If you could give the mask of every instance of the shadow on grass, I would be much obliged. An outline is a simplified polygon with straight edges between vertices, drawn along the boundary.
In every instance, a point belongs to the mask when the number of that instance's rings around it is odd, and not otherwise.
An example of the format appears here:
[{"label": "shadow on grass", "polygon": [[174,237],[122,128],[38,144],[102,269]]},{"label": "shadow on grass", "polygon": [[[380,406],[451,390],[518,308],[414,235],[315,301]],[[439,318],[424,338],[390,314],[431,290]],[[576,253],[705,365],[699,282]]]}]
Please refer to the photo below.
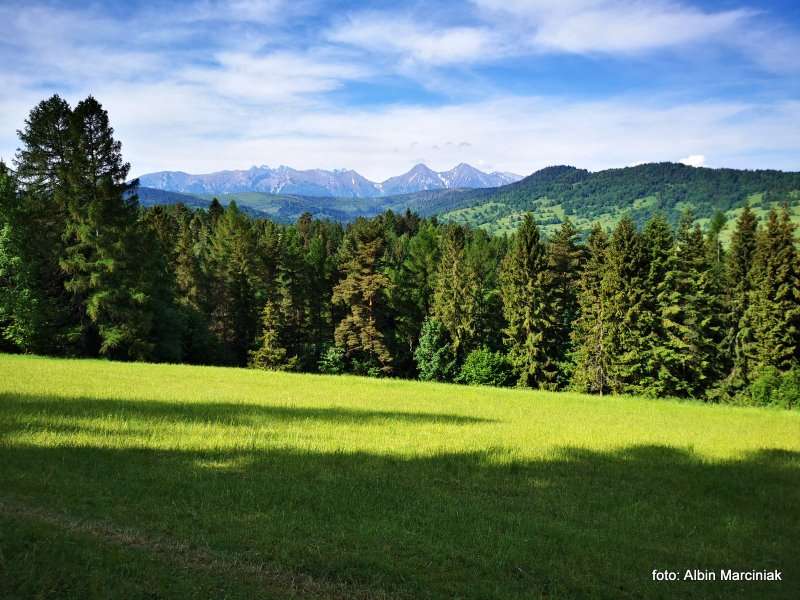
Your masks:
[{"label": "shadow on grass", "polygon": [[[519,461],[502,449],[411,458],[359,453],[324,453],[281,449],[259,451],[191,452],[161,450],[14,446],[6,443],[0,446],[0,496],[82,518],[104,520],[143,532],[168,536],[257,562],[262,561],[319,578],[396,592],[413,598],[795,598],[800,582],[800,453],[766,447],[739,460],[709,462],[690,452],[666,446],[634,446],[610,453],[565,447],[547,460]],[[652,582],[652,569],[684,570],[755,569],[782,570],[783,583]],[[143,418],[191,419],[192,404],[171,410],[148,402],[90,401],[80,403],[83,417],[124,413]],[[51,417],[73,416],[74,403],[45,398],[40,404],[3,398],[0,402],[0,419],[35,408]],[[220,581],[234,581],[236,573],[218,573]],[[217,407],[225,415],[232,406]]]},{"label": "shadow on grass", "polygon": [[195,423],[199,422],[247,424],[255,420],[265,423],[271,421],[325,421],[339,424],[366,423],[378,420],[414,423],[434,423],[464,425],[495,422],[491,419],[440,413],[360,410],[334,407],[327,408],[286,406],[269,406],[257,404],[226,402],[168,402],[146,399],[113,399],[48,396],[29,396],[16,394],[0,393],[0,417],[4,414],[15,415],[15,420],[24,421],[26,416],[37,415],[85,418],[112,416],[119,418],[130,416],[151,420]]}]

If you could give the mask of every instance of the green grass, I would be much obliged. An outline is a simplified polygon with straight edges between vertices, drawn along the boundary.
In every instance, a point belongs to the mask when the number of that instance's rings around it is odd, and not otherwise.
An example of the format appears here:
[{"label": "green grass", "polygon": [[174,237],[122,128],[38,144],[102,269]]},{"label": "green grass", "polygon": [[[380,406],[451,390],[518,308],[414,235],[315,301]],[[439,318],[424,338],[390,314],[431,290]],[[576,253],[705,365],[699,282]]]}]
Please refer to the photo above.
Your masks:
[{"label": "green grass", "polygon": [[[466,387],[390,380],[270,373],[231,369],[62,360],[0,355],[0,597],[251,598],[672,598],[795,598],[800,584],[800,413],[650,400]],[[784,583],[652,583],[652,569],[781,569]]]}]

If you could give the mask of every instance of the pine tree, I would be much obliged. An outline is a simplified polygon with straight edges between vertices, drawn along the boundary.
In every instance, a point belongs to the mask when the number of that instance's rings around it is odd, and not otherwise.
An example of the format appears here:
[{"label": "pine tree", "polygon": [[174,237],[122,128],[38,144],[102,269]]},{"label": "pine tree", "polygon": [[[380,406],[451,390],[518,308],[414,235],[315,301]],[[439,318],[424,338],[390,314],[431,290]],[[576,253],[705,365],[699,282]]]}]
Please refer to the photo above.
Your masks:
[{"label": "pine tree", "polygon": [[745,320],[752,333],[752,341],[744,350],[751,365],[775,367],[781,370],[788,370],[800,363],[800,268],[795,240],[795,227],[790,218],[788,209],[785,205],[780,214],[773,208],[769,214],[766,226],[758,236],[751,275],[752,288]]},{"label": "pine tree", "polygon": [[573,350],[573,359],[576,365],[572,377],[572,384],[577,390],[601,394],[610,390],[609,373],[612,358],[609,353],[609,342],[610,318],[608,290],[603,285],[606,268],[607,234],[596,224],[588,237],[586,249],[587,259],[578,282],[578,315],[572,332]]},{"label": "pine tree", "polygon": [[545,246],[540,237],[538,227],[530,214],[527,214],[512,241],[510,249],[503,262],[501,273],[501,285],[504,313],[507,324],[504,330],[509,359],[517,375],[517,386],[553,388],[557,385],[558,367],[556,361],[558,349],[557,333],[560,325],[554,302],[553,279],[548,264],[548,258]]},{"label": "pine tree", "polygon": [[348,359],[354,364],[356,370],[366,373],[391,373],[393,358],[386,343],[385,325],[386,317],[386,294],[391,282],[381,270],[385,244],[382,225],[377,221],[368,221],[360,217],[353,223],[344,240],[341,255],[341,269],[343,277],[333,289],[332,302],[345,306],[349,310],[335,328],[335,343],[344,350]]},{"label": "pine tree", "polygon": [[756,217],[748,205],[747,205],[737,219],[736,227],[732,235],[729,251],[727,255],[727,295],[725,304],[728,317],[726,331],[723,342],[723,349],[733,367],[728,377],[728,385],[734,388],[747,384],[750,378],[751,366],[746,348],[752,344],[752,333],[745,320],[745,314],[750,300],[751,284],[751,271],[756,249],[758,225]]}]

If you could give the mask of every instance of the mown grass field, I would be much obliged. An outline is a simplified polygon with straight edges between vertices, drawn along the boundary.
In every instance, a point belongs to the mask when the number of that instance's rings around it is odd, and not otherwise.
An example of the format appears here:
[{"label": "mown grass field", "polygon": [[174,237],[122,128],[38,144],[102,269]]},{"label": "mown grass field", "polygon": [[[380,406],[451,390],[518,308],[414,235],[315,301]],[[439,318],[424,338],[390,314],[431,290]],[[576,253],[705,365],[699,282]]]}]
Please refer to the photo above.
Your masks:
[{"label": "mown grass field", "polygon": [[[797,598],[800,587],[800,413],[648,400],[464,387],[388,380],[270,373],[231,369],[62,360],[0,355],[0,598],[503,598]],[[652,569],[780,569],[784,583],[667,583],[650,581]]]}]

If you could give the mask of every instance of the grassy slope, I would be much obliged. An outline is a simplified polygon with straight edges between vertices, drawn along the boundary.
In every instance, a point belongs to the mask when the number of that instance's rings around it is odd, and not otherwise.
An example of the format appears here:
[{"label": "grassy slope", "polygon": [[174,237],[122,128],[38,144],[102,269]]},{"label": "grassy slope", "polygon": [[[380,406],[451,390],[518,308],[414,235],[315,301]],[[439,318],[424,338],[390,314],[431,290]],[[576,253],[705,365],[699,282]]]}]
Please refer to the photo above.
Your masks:
[{"label": "grassy slope", "polygon": [[[487,598],[794,597],[800,583],[800,413],[625,398],[606,398],[357,378],[267,373],[231,369],[58,360],[0,355],[0,596],[116,597],[254,597],[344,597]],[[786,583],[651,583],[651,569],[781,568]]]}]

